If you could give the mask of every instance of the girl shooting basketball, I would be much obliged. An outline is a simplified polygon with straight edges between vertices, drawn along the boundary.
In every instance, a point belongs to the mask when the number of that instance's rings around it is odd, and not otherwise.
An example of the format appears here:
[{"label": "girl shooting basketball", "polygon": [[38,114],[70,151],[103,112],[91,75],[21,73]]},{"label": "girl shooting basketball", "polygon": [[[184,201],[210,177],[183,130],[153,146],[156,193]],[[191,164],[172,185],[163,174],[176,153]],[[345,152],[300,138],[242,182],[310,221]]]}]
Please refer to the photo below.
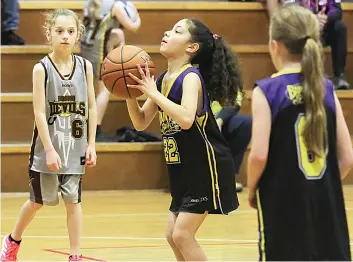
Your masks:
[{"label": "girl shooting basketball", "polygon": [[78,56],[72,54],[73,47],[79,40],[85,28],[72,10],[58,9],[47,15],[45,26],[47,39],[50,43],[52,51],[33,67],[33,101],[35,120],[35,126],[31,148],[29,168],[30,186],[30,198],[23,206],[13,232],[4,238],[1,254],[1,261],[16,261],[23,233],[34,217],[37,211],[44,205],[53,206],[59,204],[58,191],[60,191],[66,206],[67,214],[67,222],[70,244],[70,261],[81,261],[80,250],[80,242],[82,213],[81,206],[81,188],[82,176],[85,171],[85,166],[92,167],[96,165],[95,139],[96,125],[96,108],[93,84],[93,75],[92,64]]},{"label": "girl shooting basketball", "polygon": [[316,261],[331,260],[338,261],[351,260],[349,240],[344,201],[341,182],[353,164],[353,153],[350,137],[340,103],[335,94],[332,82],[323,76],[323,67],[320,46],[320,33],[318,19],[308,10],[298,6],[290,6],[279,11],[272,16],[270,30],[270,52],[273,63],[279,72],[270,77],[257,82],[252,97],[253,125],[251,151],[249,156],[248,171],[249,204],[258,210],[260,238],[259,242],[260,260],[303,261],[312,260]]},{"label": "girl shooting basketball", "polygon": [[[165,157],[167,164],[172,198],[167,233],[167,239],[178,261],[189,260],[207,260],[206,256],[195,239],[195,234],[208,214],[226,214],[238,208],[238,201],[235,189],[234,165],[232,153],[225,140],[220,132],[210,108],[210,101],[216,100],[223,104],[230,105],[235,103],[237,94],[242,88],[238,80],[239,73],[232,54],[220,37],[211,33],[210,29],[200,22],[193,19],[183,19],[176,24],[172,30],[166,32],[162,40],[159,52],[168,59],[168,71],[162,74],[155,82],[146,65],[146,75],[138,65],[142,80],[131,74],[129,75],[139,84],[127,86],[139,89],[149,97],[141,109],[135,98],[126,101],[130,116],[136,129],[143,130],[149,125],[158,111],[163,140]],[[191,64],[197,64],[199,69],[194,68]]]}]

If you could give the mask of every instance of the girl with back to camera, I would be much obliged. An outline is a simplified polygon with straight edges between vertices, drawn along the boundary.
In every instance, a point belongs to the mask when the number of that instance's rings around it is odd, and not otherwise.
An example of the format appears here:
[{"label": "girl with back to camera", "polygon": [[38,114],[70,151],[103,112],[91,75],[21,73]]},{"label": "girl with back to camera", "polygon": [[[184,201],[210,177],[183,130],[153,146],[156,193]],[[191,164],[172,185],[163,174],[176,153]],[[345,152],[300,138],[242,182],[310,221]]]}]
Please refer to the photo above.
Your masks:
[{"label": "girl with back to camera", "polygon": [[256,87],[253,92],[252,102],[253,120],[252,144],[248,162],[249,204],[258,210],[260,239],[259,244],[260,260],[303,261],[312,260],[316,261],[331,260],[338,261],[351,260],[350,247],[344,199],[341,182],[353,165],[353,152],[349,132],[342,111],[341,105],[334,92],[334,87],[331,81],[324,77],[320,40],[319,22],[311,11],[299,6],[289,6],[272,15],[270,30],[270,51],[273,63],[279,72],[270,77],[256,82]]},{"label": "girl with back to camera", "polygon": [[[175,24],[172,30],[165,32],[160,48],[160,53],[168,59],[168,71],[162,74],[156,81],[150,75],[147,67],[146,76],[139,65],[142,80],[130,74],[139,84],[128,87],[137,88],[147,95],[148,99],[141,108],[135,99],[127,100],[128,111],[136,130],[145,130],[158,112],[163,140],[165,157],[168,168],[169,181],[172,198],[167,229],[167,240],[174,252],[177,261],[207,260],[205,254],[195,239],[195,234],[208,214],[226,214],[238,208],[238,201],[235,189],[235,175],[233,155],[218,127],[210,108],[210,101],[216,100],[225,105],[231,105],[235,103],[238,91],[242,89],[236,77],[240,74],[236,70],[235,61],[231,52],[226,46],[222,38],[214,34],[200,21],[193,19],[184,19]],[[192,64],[198,64],[198,69],[193,67]]]},{"label": "girl with back to camera", "polygon": [[67,222],[70,244],[70,254],[69,261],[81,261],[80,248],[80,241],[82,221],[81,196],[82,176],[85,172],[85,166],[92,167],[96,165],[95,138],[97,113],[94,93],[92,64],[81,57],[72,54],[73,48],[84,31],[84,27],[74,12],[66,9],[57,9],[47,14],[45,23],[46,35],[51,47],[52,51],[35,65],[33,71],[33,103],[35,119],[35,126],[30,155],[29,171],[30,187],[30,199],[23,205],[13,231],[4,238],[1,254],[1,261],[17,261],[17,255],[23,234],[37,212],[43,205],[54,206],[59,203],[58,192],[59,191],[65,203],[67,214]]}]

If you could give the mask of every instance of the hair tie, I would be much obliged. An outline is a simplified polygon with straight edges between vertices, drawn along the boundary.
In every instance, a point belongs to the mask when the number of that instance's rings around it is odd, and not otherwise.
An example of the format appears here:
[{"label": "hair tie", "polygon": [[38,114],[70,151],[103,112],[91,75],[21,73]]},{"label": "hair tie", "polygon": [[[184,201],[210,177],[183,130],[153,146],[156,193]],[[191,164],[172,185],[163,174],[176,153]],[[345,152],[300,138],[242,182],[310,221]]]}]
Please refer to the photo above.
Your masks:
[{"label": "hair tie", "polygon": [[305,42],[312,37],[308,36],[305,36],[304,38]]}]

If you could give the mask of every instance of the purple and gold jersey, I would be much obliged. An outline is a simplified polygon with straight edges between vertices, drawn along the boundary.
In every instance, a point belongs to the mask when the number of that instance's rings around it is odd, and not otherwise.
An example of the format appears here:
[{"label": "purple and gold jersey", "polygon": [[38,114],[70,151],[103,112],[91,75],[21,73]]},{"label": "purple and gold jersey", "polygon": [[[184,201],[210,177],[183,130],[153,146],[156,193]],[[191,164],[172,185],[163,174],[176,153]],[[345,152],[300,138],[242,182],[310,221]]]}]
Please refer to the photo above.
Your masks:
[{"label": "purple and gold jersey", "polygon": [[183,81],[186,75],[193,72],[199,76],[202,84],[203,94],[203,106],[202,113],[196,116],[193,124],[190,129],[184,130],[159,107],[159,117],[164,147],[165,159],[168,167],[168,171],[171,193],[173,199],[170,209],[173,213],[182,212],[204,213],[205,212],[226,214],[234,210],[238,207],[238,201],[235,189],[235,177],[234,160],[230,148],[220,132],[211,110],[207,93],[200,72],[195,68],[190,65],[186,65],[180,71],[175,78],[166,87],[163,73],[157,80],[157,86],[161,93],[176,104],[181,104],[183,89]]},{"label": "purple and gold jersey", "polygon": [[321,157],[314,154],[308,150],[304,142],[303,132],[305,121],[305,107],[302,94],[302,75],[299,69],[282,70],[271,77],[259,81],[255,83],[263,92],[271,110],[271,117],[272,123],[267,164],[258,185],[258,205],[260,240],[260,260],[338,260],[350,260],[350,250],[345,208],[337,156],[336,119],[336,109],[333,84],[329,79],[324,79],[325,90],[324,105],[327,117],[327,154]]}]

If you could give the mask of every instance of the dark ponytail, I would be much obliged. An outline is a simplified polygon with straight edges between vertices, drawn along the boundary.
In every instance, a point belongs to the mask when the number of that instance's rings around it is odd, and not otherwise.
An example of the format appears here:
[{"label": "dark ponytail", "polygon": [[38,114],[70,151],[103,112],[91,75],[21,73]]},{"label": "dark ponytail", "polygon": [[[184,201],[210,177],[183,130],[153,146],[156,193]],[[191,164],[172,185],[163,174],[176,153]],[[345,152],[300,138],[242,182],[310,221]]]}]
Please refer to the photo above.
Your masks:
[{"label": "dark ponytail", "polygon": [[209,28],[199,21],[195,19],[187,19],[190,23],[189,30],[192,41],[199,44],[199,49],[195,56],[192,57],[191,64],[197,65],[204,80],[209,96],[212,101],[218,101],[223,106],[235,106],[237,97],[240,91],[243,96],[243,84],[237,56],[235,56],[223,40],[222,38],[217,35],[212,34]]}]

